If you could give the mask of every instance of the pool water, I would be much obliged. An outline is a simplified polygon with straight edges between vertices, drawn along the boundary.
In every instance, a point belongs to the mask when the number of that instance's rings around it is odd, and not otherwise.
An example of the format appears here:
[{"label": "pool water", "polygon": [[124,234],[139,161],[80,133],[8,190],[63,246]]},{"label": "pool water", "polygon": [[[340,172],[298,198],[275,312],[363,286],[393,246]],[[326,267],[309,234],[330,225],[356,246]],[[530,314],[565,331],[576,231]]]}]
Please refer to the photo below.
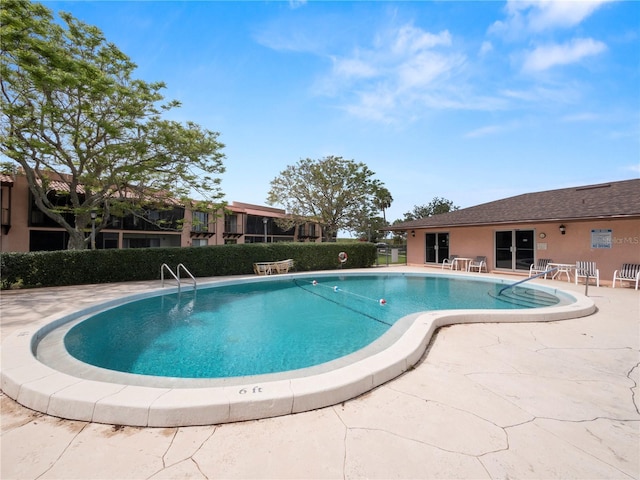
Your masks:
[{"label": "pool water", "polygon": [[[455,309],[510,309],[528,306],[502,301],[497,294],[504,284],[440,276],[384,275],[345,276],[294,277],[205,288],[148,298],[125,304],[97,314],[73,326],[64,337],[65,347],[74,358],[99,367],[129,373],[167,377],[198,378],[226,378],[288,371],[321,364],[352,353],[372,343],[386,332],[401,318],[419,311]],[[550,294],[539,293],[548,303]]]}]

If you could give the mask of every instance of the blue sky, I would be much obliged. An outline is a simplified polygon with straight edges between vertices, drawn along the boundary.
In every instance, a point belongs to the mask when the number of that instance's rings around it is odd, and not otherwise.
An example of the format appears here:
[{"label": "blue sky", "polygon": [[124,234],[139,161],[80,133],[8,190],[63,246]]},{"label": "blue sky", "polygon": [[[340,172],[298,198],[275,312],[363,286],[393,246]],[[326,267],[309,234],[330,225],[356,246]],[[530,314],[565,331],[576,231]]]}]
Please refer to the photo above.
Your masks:
[{"label": "blue sky", "polygon": [[182,107],[171,113],[172,120],[191,120],[219,133],[226,157],[221,186],[226,199],[265,205],[271,179],[300,159],[334,155],[365,163],[387,187],[395,199],[386,216],[391,221],[439,196],[462,208],[522,193],[640,177],[640,1],[519,1],[507,2],[478,1],[404,2],[168,1],[42,2],[56,12],[62,10],[98,28],[138,65],[137,78],[166,82],[165,98],[182,101]]}]

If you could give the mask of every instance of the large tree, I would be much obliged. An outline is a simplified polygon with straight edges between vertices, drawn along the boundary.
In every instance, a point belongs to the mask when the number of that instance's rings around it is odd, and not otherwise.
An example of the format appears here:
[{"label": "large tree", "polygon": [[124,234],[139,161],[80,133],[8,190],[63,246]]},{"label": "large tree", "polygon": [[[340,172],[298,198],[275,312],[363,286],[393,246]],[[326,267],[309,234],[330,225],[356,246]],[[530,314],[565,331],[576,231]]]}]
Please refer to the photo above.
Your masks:
[{"label": "large tree", "polygon": [[329,156],[318,160],[310,159],[302,159],[294,165],[289,166],[272,181],[267,201],[270,205],[282,205],[294,220],[303,221],[312,219],[322,225],[325,241],[330,241],[336,238],[338,230],[357,231],[362,225],[363,215],[370,215],[375,207],[375,194],[382,186],[381,182],[373,178],[374,173],[364,164],[334,156]]},{"label": "large tree", "polygon": [[[43,5],[22,0],[4,0],[0,9],[0,88],[0,131],[1,153],[19,165],[26,176],[37,207],[69,232],[69,248],[78,249],[88,246],[87,232],[92,211],[98,211],[98,230],[107,224],[111,214],[139,211],[137,203],[153,200],[172,202],[196,195],[213,209],[222,196],[217,175],[224,171],[219,135],[190,122],[185,124],[164,119],[163,114],[179,105],[177,101],[165,102],[160,92],[165,86],[162,82],[149,83],[132,77],[136,65],[95,27],[86,24],[65,13],[60,13],[63,24],[56,23],[51,11]],[[51,201],[52,180],[64,182],[69,199],[64,209]]]},{"label": "large tree", "polygon": [[360,220],[360,223],[352,230],[356,235],[357,238],[376,243],[385,239],[387,235],[387,232],[381,230],[389,224],[381,217],[376,215],[374,210],[367,215],[366,213]]},{"label": "large tree", "polygon": [[415,205],[413,210],[404,214],[404,218],[401,222],[410,221],[428,217],[439,214],[446,213],[450,211],[455,211],[459,209],[459,206],[454,206],[452,201],[437,197],[434,197],[430,203],[421,206]]}]

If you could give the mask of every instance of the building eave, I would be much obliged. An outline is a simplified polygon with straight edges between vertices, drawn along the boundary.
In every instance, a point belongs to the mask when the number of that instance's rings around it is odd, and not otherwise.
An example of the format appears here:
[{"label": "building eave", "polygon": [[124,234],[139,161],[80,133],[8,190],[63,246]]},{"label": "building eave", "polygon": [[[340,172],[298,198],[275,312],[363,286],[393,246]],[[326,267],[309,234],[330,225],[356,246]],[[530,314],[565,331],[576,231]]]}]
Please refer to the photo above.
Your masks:
[{"label": "building eave", "polygon": [[481,227],[502,225],[527,224],[543,224],[559,222],[596,221],[618,220],[625,219],[640,219],[640,213],[636,214],[608,215],[580,217],[575,216],[571,217],[543,218],[545,219],[510,219],[480,222],[453,222],[431,223],[421,223],[407,222],[403,224],[381,228],[380,231],[407,231],[419,229],[433,229],[471,227]]}]

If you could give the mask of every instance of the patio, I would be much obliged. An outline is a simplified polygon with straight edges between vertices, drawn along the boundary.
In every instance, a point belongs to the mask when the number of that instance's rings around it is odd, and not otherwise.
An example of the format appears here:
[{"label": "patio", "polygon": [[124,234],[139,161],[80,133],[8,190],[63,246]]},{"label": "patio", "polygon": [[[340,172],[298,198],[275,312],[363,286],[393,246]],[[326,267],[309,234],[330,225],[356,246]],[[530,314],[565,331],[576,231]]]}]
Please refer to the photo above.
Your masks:
[{"label": "patio", "polygon": [[[27,409],[1,394],[1,479],[93,478],[573,478],[640,478],[640,391],[640,296],[634,289],[589,287],[589,294],[599,310],[589,317],[546,323],[456,325],[439,329],[422,361],[414,369],[360,397],[341,404],[299,414],[254,421],[199,427],[161,428],[123,427],[57,419]],[[123,295],[159,288],[159,281],[2,292],[0,299],[2,339],[60,307],[77,309]],[[585,287],[561,281],[537,279],[533,281],[565,290],[584,293]],[[426,271],[423,267],[388,267],[400,271]]]}]

